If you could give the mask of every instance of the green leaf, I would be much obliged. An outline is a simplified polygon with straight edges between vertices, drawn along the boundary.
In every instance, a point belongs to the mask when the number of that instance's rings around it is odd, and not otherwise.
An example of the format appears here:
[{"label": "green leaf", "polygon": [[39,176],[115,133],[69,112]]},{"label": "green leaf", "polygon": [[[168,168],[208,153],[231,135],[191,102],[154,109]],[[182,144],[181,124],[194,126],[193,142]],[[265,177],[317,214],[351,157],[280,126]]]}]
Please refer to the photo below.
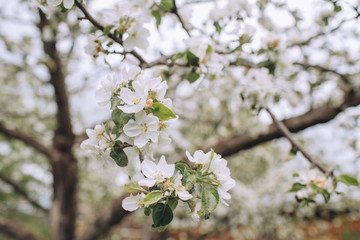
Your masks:
[{"label": "green leaf", "polygon": [[161,24],[162,19],[162,15],[163,15],[161,11],[159,10],[155,10],[151,12],[153,17],[156,19],[156,25],[157,29],[159,29],[159,25]]},{"label": "green leaf", "polygon": [[175,210],[178,204],[178,199],[176,198],[170,198],[167,202],[167,203],[170,207],[172,210],[173,211]]},{"label": "green leaf", "polygon": [[306,187],[306,185],[296,182],[297,183],[293,183],[292,188],[288,191],[291,192],[296,192]]},{"label": "green leaf", "polygon": [[335,179],[339,182],[341,182],[347,185],[348,186],[358,186],[359,184],[357,179],[351,176],[344,174],[339,176]]},{"label": "green leaf", "polygon": [[154,103],[153,102],[152,108],[152,112],[155,116],[159,118],[159,120],[165,121],[167,120],[176,118],[176,115],[168,108],[164,105],[158,102]]},{"label": "green leaf", "polygon": [[170,11],[174,8],[174,4],[172,0],[162,0],[159,6],[159,7],[165,11]]},{"label": "green leaf", "polygon": [[210,214],[211,213],[215,210],[219,202],[219,195],[216,189],[214,188],[205,188],[202,193],[202,203],[204,210],[206,220],[207,219],[209,218]]},{"label": "green leaf", "polygon": [[115,25],[107,25],[109,26],[105,26],[103,31],[103,35],[105,36],[109,34],[111,30],[114,26]]},{"label": "green leaf", "polygon": [[133,192],[137,192],[141,191],[142,192],[146,192],[146,190],[141,187],[137,182],[133,181],[129,182],[129,183],[124,185],[124,189],[127,191],[132,193]]},{"label": "green leaf", "polygon": [[172,221],[173,217],[173,212],[168,204],[158,203],[154,206],[153,211],[152,217],[153,221],[153,227],[157,227],[169,225],[168,224]]},{"label": "green leaf", "polygon": [[213,50],[213,49],[211,45],[208,45],[207,49],[206,50],[206,54],[208,54],[214,51]]},{"label": "green leaf", "polygon": [[123,167],[127,166],[128,162],[128,160],[127,156],[121,147],[115,145],[113,150],[110,153],[110,157],[114,159],[114,160],[118,166]]},{"label": "green leaf", "polygon": [[214,22],[214,27],[215,25],[216,31],[219,35],[220,34],[222,30],[222,28],[218,22]]},{"label": "green leaf", "polygon": [[323,197],[325,201],[325,203],[329,203],[328,202],[330,199],[330,193],[325,189],[321,189],[320,192]]},{"label": "green leaf", "polygon": [[189,51],[186,51],[187,60],[189,65],[192,66],[198,67],[199,65],[199,59],[195,54],[188,50]]},{"label": "green leaf", "polygon": [[181,160],[181,161],[176,162],[175,164],[175,168],[179,170],[182,173],[184,173],[185,170],[191,170],[191,169],[190,165],[186,162]]},{"label": "green leaf", "polygon": [[114,122],[118,128],[122,129],[124,126],[129,120],[134,118],[134,114],[131,114],[123,113],[120,109],[116,108],[117,109],[113,110],[111,117]]},{"label": "green leaf", "polygon": [[165,231],[168,225],[164,226],[160,226],[158,229],[158,232],[162,232]]},{"label": "green leaf", "polygon": [[151,214],[151,208],[150,207],[146,207],[145,209],[144,207],[144,213],[146,216],[150,216]]},{"label": "green leaf", "polygon": [[141,200],[141,203],[145,205],[150,205],[155,203],[159,201],[160,201],[163,196],[163,193],[160,191],[152,191]]},{"label": "green leaf", "polygon": [[119,110],[121,110],[117,108],[118,105],[119,107],[119,105],[121,101],[121,100],[117,95],[113,95],[111,98],[110,103],[111,101],[111,110],[113,111],[117,109]]},{"label": "green leaf", "polygon": [[197,73],[195,68],[191,68],[193,69],[187,74],[186,79],[191,83],[195,82],[198,78],[199,80],[200,74]]},{"label": "green leaf", "polygon": [[266,61],[261,62],[256,65],[259,67],[264,67],[268,69],[270,74],[274,75],[276,67],[275,63],[274,62],[270,60],[266,60]]}]

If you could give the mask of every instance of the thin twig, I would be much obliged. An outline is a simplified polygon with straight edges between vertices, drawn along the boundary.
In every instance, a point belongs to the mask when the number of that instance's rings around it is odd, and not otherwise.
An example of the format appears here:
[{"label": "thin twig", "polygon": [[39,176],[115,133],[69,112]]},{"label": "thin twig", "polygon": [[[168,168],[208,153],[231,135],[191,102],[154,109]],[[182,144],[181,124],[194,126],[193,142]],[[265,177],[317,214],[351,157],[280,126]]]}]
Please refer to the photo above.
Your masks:
[{"label": "thin twig", "polygon": [[48,213],[48,209],[47,209],[42,206],[28,195],[28,193],[24,190],[16,183],[14,182],[10,179],[6,177],[1,174],[0,175],[0,180],[1,180],[12,187],[14,190],[16,192],[26,199],[30,204],[46,213]]},{"label": "thin twig", "polygon": [[176,15],[181,24],[183,29],[185,30],[189,37],[191,37],[190,31],[188,30],[183,21],[181,17],[178,12],[178,9],[176,4],[176,0],[173,0],[173,8],[171,12]]},{"label": "thin twig", "polygon": [[314,167],[316,167],[322,172],[328,176],[332,176],[333,175],[333,171],[332,170],[328,170],[323,164],[319,162],[315,159],[309,154],[307,152],[299,142],[294,139],[291,133],[284,123],[276,119],[276,118],[272,112],[267,108],[264,109],[268,112],[272,119],[274,123],[288,140],[290,141],[292,145],[298,149],[303,155],[311,164]]},{"label": "thin twig", "polygon": [[[105,28],[102,24],[95,19],[89,12],[84,4],[79,2],[78,0],[75,0],[75,3],[78,8],[83,12],[85,16],[84,18],[90,21],[95,27],[103,32]],[[130,53],[131,54],[139,60],[141,66],[147,65],[147,62],[143,59],[141,55],[134,50],[128,53]],[[114,34],[108,33],[107,36],[115,41],[121,45],[123,45],[123,41],[122,38],[115,36]],[[122,53],[125,55],[127,52]]]}]

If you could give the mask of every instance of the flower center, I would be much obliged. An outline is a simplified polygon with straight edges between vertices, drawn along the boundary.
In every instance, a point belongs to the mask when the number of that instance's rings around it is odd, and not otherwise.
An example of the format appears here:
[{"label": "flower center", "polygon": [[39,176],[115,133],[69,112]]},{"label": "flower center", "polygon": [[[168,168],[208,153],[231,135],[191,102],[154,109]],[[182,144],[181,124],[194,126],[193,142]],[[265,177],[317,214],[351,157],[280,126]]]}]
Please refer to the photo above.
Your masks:
[{"label": "flower center", "polygon": [[145,108],[148,108],[152,107],[153,101],[152,99],[147,99],[146,103]]},{"label": "flower center", "polygon": [[138,104],[140,101],[140,99],[138,98],[134,98],[133,100],[134,104]]},{"label": "flower center", "polygon": [[158,171],[157,171],[155,175],[155,178],[153,178],[157,181],[162,181],[163,180],[163,176],[162,172]]},{"label": "flower center", "polygon": [[141,126],[141,130],[144,134],[147,130],[147,128],[146,124],[142,124]]}]

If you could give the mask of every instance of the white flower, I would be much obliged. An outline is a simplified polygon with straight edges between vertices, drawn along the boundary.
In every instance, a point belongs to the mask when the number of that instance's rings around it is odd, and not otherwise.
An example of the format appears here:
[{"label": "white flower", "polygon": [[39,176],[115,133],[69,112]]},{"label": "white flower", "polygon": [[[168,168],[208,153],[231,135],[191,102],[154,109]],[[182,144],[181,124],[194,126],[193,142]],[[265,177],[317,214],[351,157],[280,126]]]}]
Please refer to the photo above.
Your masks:
[{"label": "white flower", "polygon": [[168,88],[166,81],[162,81],[162,79],[161,77],[151,78],[145,78],[144,76],[140,75],[137,80],[143,86],[147,89],[149,95],[148,98],[150,98],[154,100],[156,99],[157,101],[162,102],[164,99],[166,92]]},{"label": "white flower", "polygon": [[186,154],[189,160],[189,161],[193,162],[197,164],[205,164],[210,161],[211,152],[206,153],[206,155],[202,150],[199,150],[195,151],[193,158],[187,150],[186,153]]},{"label": "white flower", "polygon": [[125,134],[129,137],[133,137],[134,139],[134,145],[135,145],[140,148],[144,147],[149,140],[156,143],[158,142],[159,130],[158,132],[159,126],[159,119],[156,117],[151,113],[147,115],[145,111],[140,111],[142,112],[135,113],[135,121],[132,119],[130,119],[123,129]]},{"label": "white flower", "polygon": [[223,200],[227,200],[231,199],[231,195],[226,191],[228,191],[235,186],[235,180],[234,180],[230,178],[229,179],[223,182],[220,183],[222,184],[218,187],[217,191],[218,190],[220,200],[224,205],[228,206],[230,205]]},{"label": "white flower", "polygon": [[124,87],[125,86],[129,83],[130,80],[135,80],[137,76],[141,71],[141,70],[138,66],[134,66],[134,65],[130,67],[128,71],[126,67],[123,67],[122,72],[122,76],[121,83]]},{"label": "white flower", "polygon": [[104,161],[105,164],[114,162],[112,158],[110,156],[111,149],[108,144],[109,140],[108,139],[109,136],[106,135],[104,126],[100,125],[96,125],[94,129],[86,129],[86,132],[89,138],[85,140],[81,143],[80,148],[92,154],[97,158],[100,160]]},{"label": "white flower", "polygon": [[123,198],[122,205],[123,209],[129,211],[134,211],[140,207],[141,207],[141,203],[140,205],[141,200],[145,197],[145,194],[143,193],[141,193],[134,196],[132,194],[124,199]]},{"label": "white flower", "polygon": [[101,52],[103,50],[101,46],[101,44],[100,39],[93,35],[89,35],[88,38],[88,44],[84,47],[85,53],[86,53],[94,57],[94,58],[98,57],[100,51]]},{"label": "white flower", "polygon": [[227,166],[227,161],[224,159],[218,154],[214,153],[213,159],[211,161],[209,172],[213,172],[218,180],[221,182],[224,182],[230,179],[230,171],[228,167]]},{"label": "white flower", "polygon": [[145,186],[150,187],[154,186],[156,182],[162,182],[167,178],[171,178],[175,170],[175,164],[167,164],[167,163],[164,156],[163,155],[157,165],[153,162],[151,161],[146,159],[142,162],[141,167],[142,171],[146,178],[143,179],[138,182],[140,186]]},{"label": "white flower", "polygon": [[74,4],[74,0],[47,0],[47,3],[52,6],[57,6],[61,4],[62,1],[64,6],[64,7],[68,9],[70,9]]},{"label": "white flower", "polygon": [[111,77],[112,76],[107,76],[107,78],[102,80],[101,83],[102,87],[95,92],[96,96],[98,99],[98,104],[102,106],[104,106],[109,103],[112,96],[115,90],[118,88],[117,79],[116,75],[115,74]]},{"label": "white flower", "polygon": [[198,221],[200,218],[201,213],[202,215],[202,206],[201,201],[198,201],[195,206],[191,215],[192,216],[194,220]]},{"label": "white flower", "polygon": [[191,199],[193,196],[186,190],[184,186],[183,186],[181,181],[183,176],[180,173],[176,178],[174,182],[174,184],[175,190],[180,199],[185,201]]},{"label": "white flower", "polygon": [[149,45],[147,38],[150,34],[149,30],[145,28],[139,24],[135,23],[130,28],[127,32],[129,35],[125,40],[123,44],[125,51],[131,51],[135,48],[133,47],[138,47],[142,49],[146,49]]},{"label": "white flower", "polygon": [[128,88],[122,88],[120,91],[120,96],[121,100],[126,104],[122,106],[118,106],[119,109],[126,113],[136,113],[140,111],[145,107],[148,94],[147,90],[137,81],[133,81],[132,84],[134,91]]}]

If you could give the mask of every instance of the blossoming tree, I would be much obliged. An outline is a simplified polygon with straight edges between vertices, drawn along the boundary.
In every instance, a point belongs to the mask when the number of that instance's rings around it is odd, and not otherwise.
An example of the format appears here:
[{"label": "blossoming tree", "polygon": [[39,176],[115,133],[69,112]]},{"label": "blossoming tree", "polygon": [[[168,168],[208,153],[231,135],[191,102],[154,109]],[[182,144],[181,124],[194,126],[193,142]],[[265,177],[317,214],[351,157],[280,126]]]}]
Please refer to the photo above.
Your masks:
[{"label": "blossoming tree", "polygon": [[[356,24],[360,15],[357,3],[334,1],[314,1],[315,10],[309,12],[315,15],[310,17],[300,14],[310,14],[301,7],[277,1],[182,1],[168,0],[104,1],[57,0],[19,2],[19,8],[10,3],[4,7],[4,19],[12,19],[16,8],[26,13],[15,17],[32,25],[33,32],[24,35],[20,42],[9,32],[0,32],[5,54],[1,60],[6,68],[0,77],[5,84],[0,97],[7,105],[1,113],[0,132],[3,139],[0,179],[29,203],[20,212],[30,212],[49,219],[47,230],[31,232],[12,220],[11,210],[0,221],[0,233],[16,239],[41,239],[40,234],[53,239],[98,239],[131,212],[141,208],[146,216],[151,216],[151,226],[163,233],[180,212],[200,221],[211,220],[222,207],[228,207],[228,214],[241,215],[236,209],[238,200],[253,196],[252,188],[244,185],[248,171],[258,173],[267,184],[266,190],[279,194],[283,200],[270,205],[299,204],[304,207],[325,203],[358,186],[359,167],[349,171],[347,166],[358,166],[358,163],[346,164],[338,161],[326,162],[326,155],[317,153],[294,133],[334,119],[343,111],[346,120],[339,120],[338,125],[352,121],[351,131],[359,128],[358,113],[346,110],[360,105],[360,89],[358,55],[352,53],[360,50],[358,42],[353,42],[359,33]],[[97,191],[95,186],[100,179],[105,180],[101,187],[107,188],[114,200],[109,207],[88,220],[82,207],[88,206],[85,192]],[[238,152],[281,137],[287,140],[261,149],[261,154],[267,151],[266,160],[258,165],[236,165],[239,160]],[[350,149],[349,159],[358,159],[359,135],[338,137]],[[52,193],[44,197],[31,182],[46,182],[43,188]],[[41,163],[19,161],[14,164],[13,158],[40,158]],[[10,206],[22,206],[18,196]],[[32,187],[39,197],[34,198],[28,192]],[[104,196],[95,199],[101,207]],[[274,159],[285,162],[278,168]],[[325,7],[317,11],[317,3],[322,3]],[[126,194],[119,197],[114,194],[124,190]],[[10,157],[7,151],[20,153]],[[31,154],[18,149],[28,148]],[[107,176],[107,168],[114,172]],[[17,82],[8,82],[12,76]],[[78,184],[82,182],[91,181],[91,184]],[[26,94],[34,98],[29,102]],[[287,184],[279,186],[284,179]],[[22,170],[16,175],[17,167]]]}]

